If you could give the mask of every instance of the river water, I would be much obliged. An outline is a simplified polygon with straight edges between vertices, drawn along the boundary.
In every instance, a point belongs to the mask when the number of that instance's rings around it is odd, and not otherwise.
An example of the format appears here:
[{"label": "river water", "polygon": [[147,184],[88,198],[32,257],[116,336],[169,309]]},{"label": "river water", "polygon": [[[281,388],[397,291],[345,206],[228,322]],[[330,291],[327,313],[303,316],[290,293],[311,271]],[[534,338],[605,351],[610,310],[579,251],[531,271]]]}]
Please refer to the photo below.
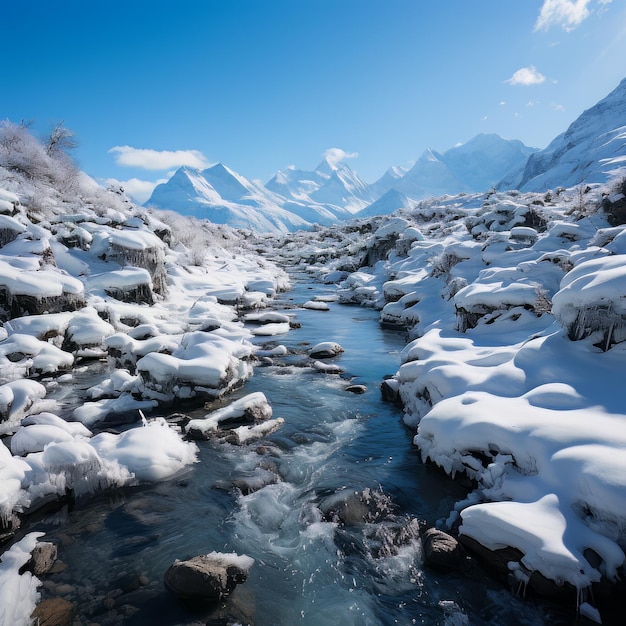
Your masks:
[{"label": "river water", "polygon": [[[274,359],[275,365],[259,366],[246,386],[229,397],[228,401],[254,391],[264,391],[276,416],[285,418],[283,427],[260,444],[237,446],[217,441],[199,442],[199,462],[174,479],[160,484],[100,495],[68,511],[62,511],[36,525],[58,548],[63,570],[45,579],[44,596],[62,596],[76,604],[77,624],[153,626],[250,623],[258,626],[435,624],[448,625],[534,625],[567,623],[558,609],[515,598],[469,558],[459,573],[439,573],[423,568],[417,525],[430,526],[447,517],[455,502],[464,498],[466,490],[433,467],[422,463],[398,407],[382,401],[379,386],[384,376],[396,372],[406,339],[403,333],[381,330],[376,311],[331,302],[329,311],[306,310],[297,306],[316,296],[331,295],[334,289],[295,277],[294,290],[279,296],[274,308],[292,315],[302,326],[272,340],[288,347],[292,356]],[[223,607],[184,607],[164,588],[163,573],[176,558],[183,559],[213,551],[243,553],[256,559],[246,583],[238,587]],[[346,351],[333,361],[345,371],[341,376],[323,374],[304,366],[307,347],[322,341],[337,341]],[[333,501],[354,493],[365,494],[373,505],[366,521],[344,524],[332,515]],[[366,393],[356,395],[345,390],[349,383],[366,385]]]}]

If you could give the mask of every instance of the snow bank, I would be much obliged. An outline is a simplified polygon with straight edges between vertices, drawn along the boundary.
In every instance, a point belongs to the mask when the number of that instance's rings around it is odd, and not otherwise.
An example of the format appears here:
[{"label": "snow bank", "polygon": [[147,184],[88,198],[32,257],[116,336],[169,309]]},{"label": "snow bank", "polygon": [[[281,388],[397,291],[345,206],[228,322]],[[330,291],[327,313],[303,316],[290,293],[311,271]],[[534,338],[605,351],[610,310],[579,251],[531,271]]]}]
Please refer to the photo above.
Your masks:
[{"label": "snow bank", "polygon": [[151,482],[168,478],[180,471],[187,465],[197,461],[197,447],[192,443],[183,441],[178,433],[171,428],[164,420],[152,420],[142,427],[133,428],[119,435],[104,433],[97,435],[91,440],[91,444],[102,458],[126,468],[137,480]]},{"label": "snow bank", "polygon": [[41,583],[33,574],[27,571],[20,575],[20,568],[30,560],[32,551],[35,547],[38,539],[44,533],[34,532],[27,535],[1,555],[0,570],[0,624],[15,626],[30,626],[32,622],[31,615],[41,596],[37,590]]}]

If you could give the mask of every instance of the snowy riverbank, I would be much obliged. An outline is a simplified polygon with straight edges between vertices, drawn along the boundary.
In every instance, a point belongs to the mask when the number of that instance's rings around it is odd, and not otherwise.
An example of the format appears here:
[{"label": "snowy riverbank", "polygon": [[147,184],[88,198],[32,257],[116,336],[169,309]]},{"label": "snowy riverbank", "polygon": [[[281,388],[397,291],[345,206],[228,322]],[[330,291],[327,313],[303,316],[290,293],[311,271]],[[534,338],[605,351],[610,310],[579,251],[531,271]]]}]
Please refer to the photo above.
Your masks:
[{"label": "snowy riverbank", "polygon": [[395,214],[335,230],[319,229],[311,236],[286,235],[279,244],[280,255],[326,282],[338,282],[339,300],[379,308],[382,324],[408,328],[412,341],[404,348],[400,369],[385,385],[403,401],[406,423],[416,430],[415,442],[423,457],[441,466],[452,477],[462,472],[476,482],[475,491],[452,511],[446,525],[492,550],[515,547],[521,556],[509,563],[510,575],[520,586],[532,588],[541,576],[578,590],[582,611],[600,619],[589,603],[594,582],[623,578],[626,541],[626,420],[620,380],[624,371],[626,268],[626,228],[609,213],[624,203],[623,184],[537,194],[495,193],[428,200]]},{"label": "snowy riverbank", "polygon": [[[197,460],[197,448],[176,425],[161,419],[139,421],[140,411],[218,398],[243,383],[251,375],[255,347],[250,341],[255,332],[238,320],[241,312],[261,309],[288,284],[285,273],[256,255],[246,242],[246,234],[170,214],[157,216],[135,206],[118,190],[105,191],[78,173],[70,189],[35,181],[0,168],[0,310],[4,323],[0,331],[0,479],[0,530],[5,543],[20,532],[22,516],[55,499],[78,498],[102,489],[170,478]],[[35,540],[30,534],[4,554],[0,571],[0,586],[7,597],[18,598],[18,589],[30,589],[21,602],[0,603],[0,624],[28,624],[38,580],[19,573]],[[77,379],[100,362],[98,382],[82,389]],[[108,432],[111,418],[134,425],[130,428]]]}]

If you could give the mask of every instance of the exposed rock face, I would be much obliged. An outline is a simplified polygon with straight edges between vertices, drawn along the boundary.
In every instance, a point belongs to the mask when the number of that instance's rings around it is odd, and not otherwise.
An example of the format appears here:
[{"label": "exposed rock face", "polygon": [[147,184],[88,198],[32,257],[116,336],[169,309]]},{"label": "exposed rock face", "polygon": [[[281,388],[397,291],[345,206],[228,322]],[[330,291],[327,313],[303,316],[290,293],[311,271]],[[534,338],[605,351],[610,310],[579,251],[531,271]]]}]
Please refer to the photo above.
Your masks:
[{"label": "exposed rock face", "polygon": [[422,539],[425,563],[429,566],[439,569],[456,569],[460,566],[461,560],[461,547],[458,541],[450,535],[436,528],[430,528],[424,534]]},{"label": "exposed rock face", "polygon": [[213,552],[206,555],[200,555],[186,561],[176,560],[165,573],[165,583],[180,599],[194,601],[217,601],[229,595],[237,585],[247,580],[249,570],[255,561],[250,557]]},{"label": "exposed rock face", "polygon": [[64,293],[55,297],[39,297],[27,294],[16,294],[11,292],[8,288],[0,286],[0,317],[5,320],[28,315],[40,315],[46,313],[55,313],[67,311],[75,311],[85,306],[86,304],[83,294]]}]

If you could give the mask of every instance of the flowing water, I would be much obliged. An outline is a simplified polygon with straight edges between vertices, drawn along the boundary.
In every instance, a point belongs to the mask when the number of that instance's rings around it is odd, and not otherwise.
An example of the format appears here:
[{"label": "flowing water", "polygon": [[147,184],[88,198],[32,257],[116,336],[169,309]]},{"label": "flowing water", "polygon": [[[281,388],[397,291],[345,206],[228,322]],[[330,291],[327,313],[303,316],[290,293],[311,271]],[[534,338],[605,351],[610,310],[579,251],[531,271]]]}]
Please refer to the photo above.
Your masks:
[{"label": "flowing water", "polygon": [[[165,626],[177,624],[336,625],[435,624],[524,624],[533,625],[565,623],[555,610],[516,599],[470,560],[455,574],[434,572],[423,567],[417,525],[430,526],[445,517],[466,491],[435,468],[422,463],[398,407],[382,401],[379,386],[384,375],[396,372],[405,334],[380,330],[376,311],[331,302],[329,311],[304,310],[295,306],[333,289],[301,280],[275,303],[278,310],[293,314],[302,327],[273,340],[288,347],[293,355],[274,359],[274,365],[258,366],[252,379],[227,401],[254,391],[264,391],[276,416],[286,419],[281,429],[261,442],[243,447],[220,441],[199,442],[199,462],[173,481],[99,496],[37,524],[59,548],[59,558],[67,568],[46,578],[44,594],[63,596],[76,604],[78,624]],[[183,559],[213,551],[243,553],[256,559],[246,583],[239,586],[224,605],[209,608],[183,606],[164,588],[163,573],[176,558]],[[341,376],[324,374],[303,366],[307,346],[324,341],[337,341],[346,351],[333,361],[345,371]],[[341,524],[341,502],[356,492],[369,503],[364,518]],[[345,390],[350,382],[367,386],[364,394],[354,394]]]}]

